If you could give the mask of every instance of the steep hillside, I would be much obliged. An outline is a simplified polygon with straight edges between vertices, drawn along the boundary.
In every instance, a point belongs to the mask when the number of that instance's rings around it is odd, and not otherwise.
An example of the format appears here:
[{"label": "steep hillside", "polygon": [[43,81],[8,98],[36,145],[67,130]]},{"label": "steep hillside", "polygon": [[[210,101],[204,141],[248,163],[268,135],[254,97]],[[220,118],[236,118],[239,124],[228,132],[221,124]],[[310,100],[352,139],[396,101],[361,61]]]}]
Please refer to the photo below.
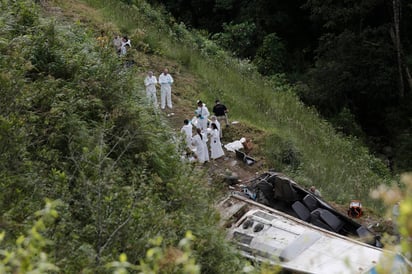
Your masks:
[{"label": "steep hillside", "polygon": [[[50,254],[54,264],[66,273],[102,273],[107,263],[115,260],[120,253],[126,253],[129,261],[137,265],[143,258],[153,260],[146,251],[152,246],[167,251],[166,261],[157,262],[166,274],[183,268],[178,262],[185,250],[191,255],[204,273],[240,273],[245,264],[225,241],[217,226],[218,216],[211,206],[222,189],[222,172],[233,167],[234,155],[204,167],[183,163],[180,156],[182,151],[176,132],[181,126],[183,118],[191,118],[198,98],[210,105],[217,97],[229,107],[231,120],[240,122],[224,131],[223,143],[244,137],[250,137],[256,144],[251,154],[259,160],[258,165],[242,168],[242,179],[269,168],[284,172],[306,186],[314,184],[321,190],[325,198],[345,204],[352,198],[360,198],[368,208],[379,208],[380,204],[369,198],[369,190],[390,180],[386,168],[354,140],[340,136],[311,109],[304,106],[296,97],[293,88],[282,78],[263,79],[247,61],[234,59],[199,33],[190,31],[144,1],[79,1],[69,0],[41,1],[39,6],[30,1],[3,1],[1,5],[1,42],[0,77],[2,100],[0,108],[0,146],[3,160],[0,166],[1,206],[0,227],[7,232],[3,242],[11,248],[18,236],[33,227],[33,212],[42,208],[45,198],[59,200],[58,217],[40,234],[53,240],[53,246],[43,242],[35,247]],[[168,117],[147,103],[142,80],[148,70],[159,72],[167,66],[175,79],[173,88],[174,116]],[[114,34],[129,35],[133,45],[125,57],[118,57],[110,43]],[[187,235],[185,231],[192,231],[190,250],[170,248]],[[97,40],[101,30],[106,31],[108,44],[101,46]],[[38,252],[34,252],[32,260],[40,260]]]}]

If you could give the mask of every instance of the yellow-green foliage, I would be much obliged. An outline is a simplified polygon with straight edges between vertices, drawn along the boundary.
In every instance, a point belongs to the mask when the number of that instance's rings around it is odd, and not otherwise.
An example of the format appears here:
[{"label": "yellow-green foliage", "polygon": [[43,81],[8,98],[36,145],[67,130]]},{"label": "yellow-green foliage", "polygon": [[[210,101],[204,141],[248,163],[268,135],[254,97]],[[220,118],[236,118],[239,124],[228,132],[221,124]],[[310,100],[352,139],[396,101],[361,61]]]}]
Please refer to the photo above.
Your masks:
[{"label": "yellow-green foliage", "polygon": [[127,261],[127,257],[124,253],[119,256],[119,261],[109,263],[106,267],[109,269],[114,269],[114,273],[118,274],[127,273],[131,270],[139,271],[139,273],[162,273],[166,274],[171,273],[194,274],[201,273],[200,265],[197,264],[192,254],[192,241],[194,240],[194,236],[191,231],[187,231],[184,238],[179,243],[177,247],[162,247],[163,237],[158,237],[150,241],[153,246],[147,250],[145,258],[139,261],[138,265],[134,265],[128,262]]},{"label": "yellow-green foliage", "polygon": [[[33,226],[28,230],[26,234],[18,237],[13,245],[6,247],[1,245],[0,252],[0,273],[47,273],[58,272],[59,268],[51,262],[49,254],[47,254],[47,246],[51,244],[50,240],[44,237],[44,232],[51,226],[58,215],[56,208],[60,202],[58,201],[47,201],[44,209],[36,213],[37,220],[35,221]],[[0,245],[5,238],[5,232],[0,232]]]},{"label": "yellow-green foliage", "polygon": [[407,255],[410,260],[412,260],[412,246],[411,242],[412,238],[412,173],[408,173],[403,175],[401,179],[402,183],[407,187],[402,193],[402,199],[400,203],[400,217],[398,221],[399,223],[399,231],[403,239],[402,244],[402,251]]},{"label": "yellow-green foliage", "polygon": [[[399,183],[391,187],[383,185],[380,186],[371,192],[371,196],[375,199],[382,199],[385,205],[390,209],[387,213],[388,218],[392,219],[394,225],[395,233],[400,235],[400,242],[403,254],[407,256],[410,261],[412,258],[412,246],[411,242],[412,238],[412,173],[405,173],[401,175]],[[388,239],[389,244],[394,240]],[[396,210],[395,207],[399,207]]]}]

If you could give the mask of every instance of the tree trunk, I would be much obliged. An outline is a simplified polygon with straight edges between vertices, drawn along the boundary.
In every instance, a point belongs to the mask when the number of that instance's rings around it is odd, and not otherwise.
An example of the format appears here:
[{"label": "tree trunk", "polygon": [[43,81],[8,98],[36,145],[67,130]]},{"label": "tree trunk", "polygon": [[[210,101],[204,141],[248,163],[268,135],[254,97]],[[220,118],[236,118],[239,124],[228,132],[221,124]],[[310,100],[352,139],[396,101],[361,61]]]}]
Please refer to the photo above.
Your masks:
[{"label": "tree trunk", "polygon": [[[405,59],[405,55],[403,49],[402,44],[400,44],[400,51],[402,68],[404,72],[404,76],[406,76],[406,80],[408,85],[409,91],[412,92],[412,76],[409,69],[408,65]],[[390,36],[394,45],[396,45],[396,41],[394,28],[391,28],[390,31]]]},{"label": "tree trunk", "polygon": [[395,44],[397,55],[398,68],[399,76],[399,94],[400,98],[404,98],[404,90],[403,73],[401,55],[400,31],[400,4],[399,0],[393,0],[393,4],[394,24],[395,34],[394,36]]}]

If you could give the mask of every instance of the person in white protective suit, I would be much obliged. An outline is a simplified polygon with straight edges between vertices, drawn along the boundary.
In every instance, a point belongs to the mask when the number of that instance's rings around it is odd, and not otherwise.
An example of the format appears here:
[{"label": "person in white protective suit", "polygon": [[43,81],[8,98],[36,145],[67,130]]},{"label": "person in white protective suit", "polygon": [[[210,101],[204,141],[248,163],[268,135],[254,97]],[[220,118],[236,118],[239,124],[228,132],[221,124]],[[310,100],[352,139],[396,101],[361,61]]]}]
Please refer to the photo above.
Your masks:
[{"label": "person in white protective suit", "polygon": [[208,138],[207,131],[201,131],[203,137],[202,140],[204,144],[205,154],[205,160],[207,163],[210,159],[208,145],[207,146]]},{"label": "person in white protective suit", "polygon": [[121,52],[122,39],[119,35],[115,35],[114,39],[113,40],[113,45],[117,54],[120,54]]},{"label": "person in white protective suit", "polygon": [[161,109],[164,110],[167,103],[168,108],[172,109],[171,90],[171,86],[174,82],[172,77],[169,73],[167,68],[165,68],[162,74],[161,73],[158,79],[161,86]]},{"label": "person in white protective suit", "polygon": [[192,144],[195,148],[195,152],[198,162],[203,164],[204,163],[208,161],[209,161],[209,156],[208,149],[206,143],[207,137],[202,133],[201,129],[197,128],[196,127],[196,132],[194,136],[192,138]]},{"label": "person in white protective suit", "polygon": [[131,43],[130,38],[129,40],[127,36],[124,36],[121,41],[120,54],[121,55],[125,56],[127,52],[127,48],[131,48]]},{"label": "person in white protective suit", "polygon": [[146,94],[149,101],[150,103],[151,101],[156,108],[158,105],[156,92],[156,88],[157,80],[152,71],[148,71],[148,73],[144,81],[144,82],[146,89]]},{"label": "person in white protective suit", "polygon": [[198,108],[196,109],[195,113],[198,120],[197,123],[197,127],[205,131],[207,130],[208,118],[210,114],[207,107],[206,106],[203,102],[199,100],[197,103]]},{"label": "person in white protective suit", "polygon": [[216,116],[214,115],[212,115],[210,119],[210,123],[212,123],[216,124],[217,127],[219,131],[220,137],[221,138],[223,137],[222,132],[221,125]]},{"label": "person in white protective suit", "polygon": [[217,159],[223,156],[224,156],[224,150],[223,152],[222,145],[220,139],[219,130],[214,122],[211,125],[212,132],[211,130],[211,141],[210,145],[211,151],[211,158],[213,159]]},{"label": "person in white protective suit", "polygon": [[181,132],[183,135],[184,136],[187,148],[191,149],[192,147],[191,143],[192,139],[192,125],[188,119],[185,119],[184,122],[184,124],[181,129]]}]

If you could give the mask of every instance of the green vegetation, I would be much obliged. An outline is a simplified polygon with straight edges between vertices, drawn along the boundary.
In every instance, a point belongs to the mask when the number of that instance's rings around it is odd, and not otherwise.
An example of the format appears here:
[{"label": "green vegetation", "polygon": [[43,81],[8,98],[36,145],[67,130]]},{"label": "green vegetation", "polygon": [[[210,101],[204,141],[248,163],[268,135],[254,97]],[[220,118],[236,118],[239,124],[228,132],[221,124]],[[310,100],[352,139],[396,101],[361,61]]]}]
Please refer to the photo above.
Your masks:
[{"label": "green vegetation", "polygon": [[[196,273],[199,267],[202,273],[241,273],[245,263],[233,250],[217,227],[218,216],[212,207],[215,195],[197,169],[181,162],[178,147],[171,129],[162,116],[146,104],[145,95],[141,87],[142,79],[135,76],[150,67],[125,66],[125,60],[116,56],[112,49],[98,46],[95,38],[98,34],[97,25],[109,32],[129,33],[134,47],[127,56],[138,64],[149,57],[175,61],[179,69],[189,70],[199,81],[195,90],[182,89],[181,96],[194,101],[193,95],[210,103],[217,97],[230,107],[231,118],[263,133],[260,145],[267,159],[267,166],[286,173],[304,185],[315,184],[327,199],[345,203],[353,198],[361,199],[367,207],[378,209],[381,204],[369,198],[369,190],[390,180],[388,170],[354,139],[341,136],[312,109],[304,107],[282,74],[263,79],[250,62],[233,58],[198,32],[189,32],[186,27],[143,1],[89,0],[83,2],[69,1],[50,1],[48,5],[60,5],[64,11],[82,4],[72,11],[75,23],[66,18],[45,16],[34,2],[0,0],[1,13],[0,20],[0,90],[2,98],[0,105],[0,151],[2,158],[0,165],[0,228],[6,232],[2,235],[1,260],[5,255],[4,250],[20,250],[32,244],[31,237],[36,237],[35,252],[21,255],[15,261],[24,261],[34,269],[45,267],[51,270],[57,268],[66,273],[101,273],[115,271],[154,269],[161,264],[163,273]],[[33,223],[32,213],[42,207],[46,198],[59,201],[56,214],[52,208],[45,227]],[[18,271],[30,270],[2,261],[4,267]],[[180,240],[188,238],[191,244],[183,244]],[[173,254],[170,262],[162,260]],[[28,239],[23,245],[21,235]],[[192,231],[194,237],[188,236],[187,231]]]}]

